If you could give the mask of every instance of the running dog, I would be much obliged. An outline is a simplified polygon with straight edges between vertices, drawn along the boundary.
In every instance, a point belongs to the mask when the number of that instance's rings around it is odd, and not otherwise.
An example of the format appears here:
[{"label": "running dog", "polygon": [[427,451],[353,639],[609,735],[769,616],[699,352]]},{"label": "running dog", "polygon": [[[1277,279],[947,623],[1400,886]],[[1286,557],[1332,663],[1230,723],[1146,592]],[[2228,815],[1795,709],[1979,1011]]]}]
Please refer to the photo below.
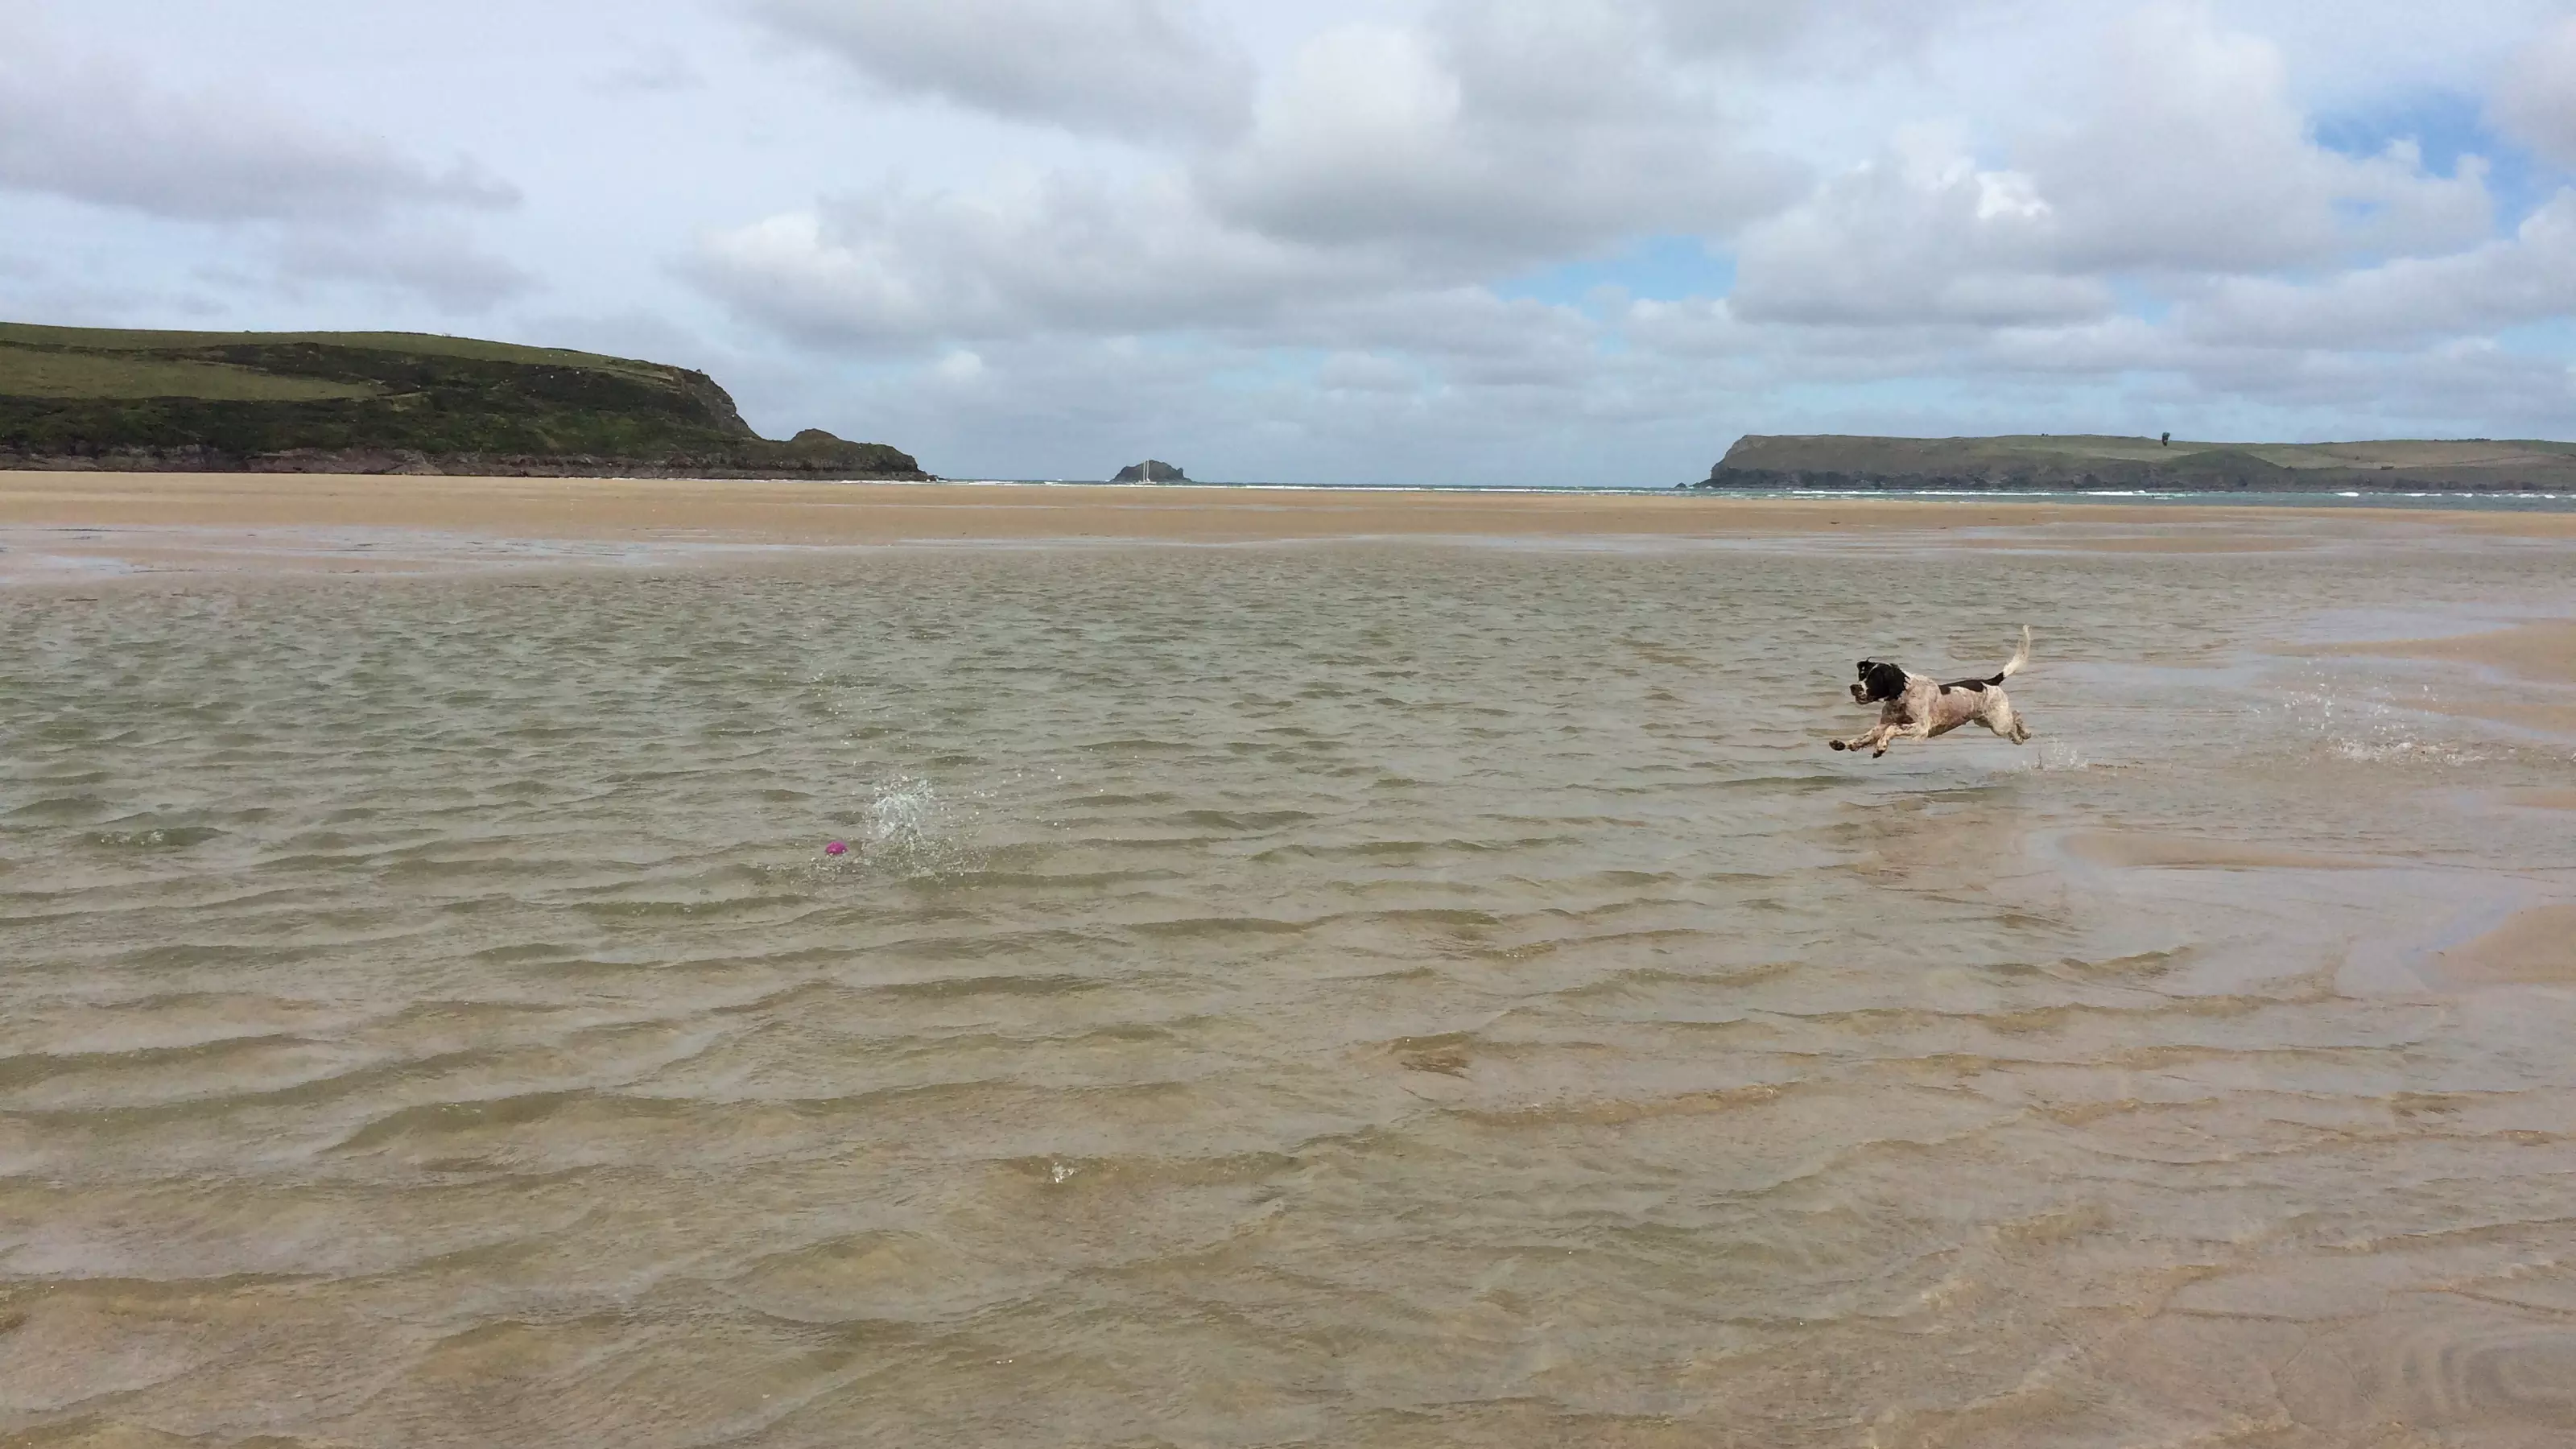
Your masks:
[{"label": "running dog", "polygon": [[1893,740],[1933,738],[1974,721],[2019,745],[2031,738],[2000,686],[2027,666],[2031,634],[2025,625],[2020,647],[1996,676],[1941,683],[1892,663],[1862,660],[1857,667],[1858,681],[1849,687],[1855,703],[1881,705],[1879,724],[1854,739],[1829,741],[1835,751],[1871,750],[1874,758],[1884,755]]}]

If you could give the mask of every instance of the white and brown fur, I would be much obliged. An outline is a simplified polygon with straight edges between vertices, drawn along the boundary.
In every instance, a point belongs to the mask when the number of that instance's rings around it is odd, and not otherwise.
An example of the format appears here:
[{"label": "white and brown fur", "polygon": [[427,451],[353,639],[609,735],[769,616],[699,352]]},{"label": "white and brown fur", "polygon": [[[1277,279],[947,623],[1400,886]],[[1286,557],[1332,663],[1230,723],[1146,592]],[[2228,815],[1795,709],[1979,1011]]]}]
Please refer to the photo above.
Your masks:
[{"label": "white and brown fur", "polygon": [[1858,664],[1858,681],[1849,687],[1856,703],[1882,705],[1877,726],[1854,739],[1829,741],[1834,750],[1871,750],[1874,758],[1885,754],[1890,744],[1898,739],[1930,739],[1974,721],[2019,745],[2031,737],[2000,686],[2028,664],[2031,632],[2025,625],[2020,646],[1999,673],[1990,677],[1941,683],[1892,663],[1864,660]]}]

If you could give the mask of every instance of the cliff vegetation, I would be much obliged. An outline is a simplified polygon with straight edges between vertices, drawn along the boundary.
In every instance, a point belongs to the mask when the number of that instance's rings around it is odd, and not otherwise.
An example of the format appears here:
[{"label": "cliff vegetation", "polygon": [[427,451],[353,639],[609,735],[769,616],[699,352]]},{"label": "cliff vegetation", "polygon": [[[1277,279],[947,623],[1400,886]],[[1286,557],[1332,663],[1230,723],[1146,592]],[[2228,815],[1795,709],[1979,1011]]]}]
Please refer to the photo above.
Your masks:
[{"label": "cliff vegetation", "polygon": [[1981,491],[2155,490],[2233,492],[2457,491],[2462,492],[2576,491],[2576,443],[2523,440],[2386,441],[2306,444],[2222,443],[2109,436],[2036,435],[1934,439],[1828,435],[1786,436],[1748,435],[1737,442],[1696,488]]},{"label": "cliff vegetation", "polygon": [[762,438],[741,418],[729,394],[703,373],[658,363],[457,338],[391,333],[216,333],[79,329],[0,323],[0,468],[729,477],[926,478],[914,458],[886,444],[849,442],[815,429],[784,442]]}]

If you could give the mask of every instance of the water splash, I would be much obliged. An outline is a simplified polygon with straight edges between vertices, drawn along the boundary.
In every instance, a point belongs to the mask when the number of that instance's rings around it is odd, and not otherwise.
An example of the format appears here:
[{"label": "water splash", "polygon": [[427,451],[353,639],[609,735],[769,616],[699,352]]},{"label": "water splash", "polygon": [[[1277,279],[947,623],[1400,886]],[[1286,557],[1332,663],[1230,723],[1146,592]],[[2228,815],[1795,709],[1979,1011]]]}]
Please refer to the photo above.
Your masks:
[{"label": "water splash", "polygon": [[2359,763],[2413,761],[2453,766],[2475,763],[2488,757],[2484,752],[2460,742],[2429,737],[2426,717],[2381,699],[2350,696],[2322,683],[2285,694],[2276,707],[2298,729],[2333,757]]},{"label": "water splash", "polygon": [[2048,740],[2039,743],[2027,761],[2021,768],[2030,772],[2076,772],[2093,768],[2081,749],[2064,741]]},{"label": "water splash", "polygon": [[971,856],[964,839],[971,820],[971,808],[922,777],[897,777],[871,787],[860,810],[861,827],[852,834],[857,856],[879,869],[907,875],[940,874],[966,868]]}]

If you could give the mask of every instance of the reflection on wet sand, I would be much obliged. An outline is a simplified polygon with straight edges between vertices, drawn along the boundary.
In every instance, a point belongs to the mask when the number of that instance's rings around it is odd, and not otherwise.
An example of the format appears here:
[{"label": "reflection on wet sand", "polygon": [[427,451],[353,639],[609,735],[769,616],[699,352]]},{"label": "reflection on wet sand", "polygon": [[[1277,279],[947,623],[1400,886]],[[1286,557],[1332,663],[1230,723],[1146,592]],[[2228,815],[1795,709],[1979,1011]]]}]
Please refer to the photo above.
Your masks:
[{"label": "reflection on wet sand", "polygon": [[[2576,742],[2449,709],[2549,685],[2521,653],[2410,654],[2576,610],[2563,546],[2328,521],[2315,548],[2104,553],[1885,537],[853,553],[352,580],[191,574],[0,591],[0,1272],[0,1431],[28,1444],[925,1444],[2541,1446],[2576,1437],[2576,993],[2562,944],[2576,937]],[[1852,658],[1986,664],[2025,620],[2040,637],[2015,693],[2039,740],[1945,739],[1873,762],[1829,754]]]}]

